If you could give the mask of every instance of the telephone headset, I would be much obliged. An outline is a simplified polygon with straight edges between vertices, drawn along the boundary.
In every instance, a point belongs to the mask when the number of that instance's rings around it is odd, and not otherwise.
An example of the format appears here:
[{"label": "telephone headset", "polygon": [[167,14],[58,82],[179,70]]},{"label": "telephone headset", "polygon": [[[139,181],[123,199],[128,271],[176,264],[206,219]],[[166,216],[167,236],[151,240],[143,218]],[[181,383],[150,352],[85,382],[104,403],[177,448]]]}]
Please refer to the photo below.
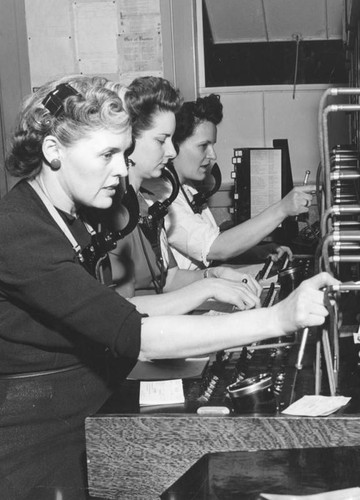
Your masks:
[{"label": "telephone headset", "polygon": [[169,161],[167,165],[163,168],[161,177],[170,181],[171,185],[172,191],[169,197],[163,201],[157,201],[149,207],[148,212],[148,219],[151,221],[157,222],[163,219],[168,212],[168,208],[171,204],[176,198],[178,194],[180,186],[180,182],[177,174],[172,162]]},{"label": "telephone headset", "polygon": [[[139,225],[140,229],[139,233],[145,257],[152,276],[152,280],[155,288],[156,293],[162,293],[163,288],[166,280],[164,263],[161,250],[161,232],[163,228],[164,218],[168,212],[168,208],[177,196],[180,188],[180,182],[173,164],[169,161],[167,165],[163,168],[161,177],[170,181],[172,190],[170,196],[163,201],[155,201],[148,209],[148,215],[139,217]],[[152,266],[142,236],[141,231],[151,244],[156,257],[156,263],[160,271],[160,279],[158,279]]]},{"label": "telephone headset", "polygon": [[[155,201],[148,209],[148,215],[139,217],[139,223],[142,228],[145,235],[149,240],[151,242],[157,239],[157,229],[159,225],[162,227],[162,223],[164,218],[168,212],[168,208],[177,196],[180,188],[180,182],[172,163],[168,161],[168,164],[163,168],[161,177],[170,181],[172,190],[169,197],[162,201]],[[142,192],[146,192],[151,193],[146,190],[142,190]]]},{"label": "telephone headset", "polygon": [[[128,213],[128,217],[127,224],[120,230],[112,231],[105,229],[99,232],[95,232],[87,223],[84,223],[91,236],[91,241],[84,249],[76,251],[79,261],[88,272],[95,277],[99,279],[99,265],[107,256],[108,252],[116,247],[117,241],[123,238],[134,230],[139,220],[139,206],[137,196],[132,186],[128,185],[122,198],[119,201],[119,190],[114,198],[114,203],[120,203]],[[75,89],[68,84],[64,83],[59,85],[45,97],[42,103],[52,116],[59,119],[64,111],[63,101],[70,96],[82,96]],[[129,156],[132,151],[127,151],[125,156]]]},{"label": "telephone headset", "polygon": [[83,260],[82,265],[87,269],[90,274],[94,275],[96,269],[99,263],[106,258],[108,252],[116,248],[117,242],[133,231],[138,223],[139,217],[139,206],[137,196],[132,186],[128,185],[125,193],[119,202],[123,208],[128,212],[127,223],[123,229],[114,231],[105,228],[98,232],[94,232],[91,236],[91,242],[82,251]]},{"label": "telephone headset", "polygon": [[75,96],[82,97],[73,87],[66,83],[58,85],[55,89],[46,96],[42,102],[43,106],[47,109],[52,116],[57,117],[64,113],[64,108],[63,104],[65,99],[71,96]]},{"label": "telephone headset", "polygon": [[214,180],[214,186],[208,191],[203,192],[203,191],[199,192],[194,195],[192,200],[190,200],[182,186],[181,185],[181,190],[187,202],[195,214],[201,214],[203,208],[207,201],[211,196],[217,192],[220,187],[222,179],[221,172],[219,167],[217,163],[214,163],[210,173]]}]

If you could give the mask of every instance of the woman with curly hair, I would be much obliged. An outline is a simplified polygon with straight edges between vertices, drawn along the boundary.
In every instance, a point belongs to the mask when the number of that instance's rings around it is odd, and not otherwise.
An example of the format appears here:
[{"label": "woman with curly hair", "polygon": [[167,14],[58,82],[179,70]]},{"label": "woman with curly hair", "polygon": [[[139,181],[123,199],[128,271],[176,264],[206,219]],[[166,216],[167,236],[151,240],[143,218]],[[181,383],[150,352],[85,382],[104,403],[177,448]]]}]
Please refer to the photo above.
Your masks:
[{"label": "woman with curly hair", "polygon": [[145,316],[139,313],[134,305],[115,292],[108,274],[99,270],[107,267],[107,251],[96,243],[99,235],[87,221],[86,210],[92,208],[103,210],[110,207],[121,178],[127,176],[125,154],[132,142],[129,118],[123,107],[120,86],[98,77],[73,76],[46,84],[27,99],[20,113],[7,163],[8,171],[21,179],[0,202],[0,473],[1,497],[7,500],[87,500],[84,421],[86,417],[96,412],[111,394],[113,386],[125,378],[138,359],[179,358],[200,354],[287,333],[307,325],[322,324],[327,312],[322,304],[323,294],[318,288],[335,281],[327,275],[321,275],[303,285],[283,302],[269,309],[248,311],[217,318],[167,315]]}]

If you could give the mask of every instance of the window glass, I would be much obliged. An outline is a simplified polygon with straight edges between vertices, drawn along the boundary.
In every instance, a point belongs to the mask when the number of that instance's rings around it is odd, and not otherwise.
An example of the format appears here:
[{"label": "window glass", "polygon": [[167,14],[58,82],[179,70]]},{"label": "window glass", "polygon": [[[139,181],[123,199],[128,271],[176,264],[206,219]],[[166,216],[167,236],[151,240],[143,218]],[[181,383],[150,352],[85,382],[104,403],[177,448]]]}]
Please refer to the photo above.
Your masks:
[{"label": "window glass", "polygon": [[[208,87],[294,84],[297,48],[297,41],[279,42],[233,43],[215,44],[214,45],[205,4],[203,10],[205,81],[205,86]],[[348,71],[346,65],[345,47],[342,40],[322,40],[318,41],[299,41],[296,84],[346,84],[348,80]]]}]

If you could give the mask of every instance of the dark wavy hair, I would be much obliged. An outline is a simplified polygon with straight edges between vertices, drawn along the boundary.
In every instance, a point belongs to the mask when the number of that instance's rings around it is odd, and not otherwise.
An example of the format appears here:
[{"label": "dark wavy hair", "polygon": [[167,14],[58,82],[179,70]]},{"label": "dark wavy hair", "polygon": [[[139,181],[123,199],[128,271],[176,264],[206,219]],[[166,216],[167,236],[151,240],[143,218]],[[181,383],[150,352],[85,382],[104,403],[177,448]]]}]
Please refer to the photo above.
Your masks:
[{"label": "dark wavy hair", "polygon": [[136,139],[142,132],[151,128],[153,124],[154,115],[159,111],[170,111],[176,114],[181,106],[182,100],[180,91],[174,87],[169,81],[160,77],[150,76],[146,76],[137,78],[131,82],[125,94],[125,99],[126,109],[130,116],[132,129],[133,138]]},{"label": "dark wavy hair", "polygon": [[[51,135],[55,136],[63,146],[69,146],[95,130],[108,129],[120,132],[127,131],[130,126],[129,117],[125,111],[121,97],[123,88],[121,84],[112,82],[103,77],[89,77],[81,75],[63,77],[58,80],[46,83],[33,94],[26,98],[20,111],[10,147],[6,160],[6,167],[10,174],[16,177],[30,178],[36,176],[40,171],[45,160],[42,151],[42,145],[45,137]],[[62,112],[57,116],[52,115],[41,101],[61,83],[68,83],[79,95],[70,95],[62,101]]]},{"label": "dark wavy hair", "polygon": [[173,138],[174,146],[178,146],[194,133],[194,130],[199,123],[206,121],[208,121],[216,125],[220,123],[223,117],[223,106],[218,95],[214,94],[209,95],[204,97],[200,97],[195,101],[184,102],[180,110],[176,115],[176,129]]}]

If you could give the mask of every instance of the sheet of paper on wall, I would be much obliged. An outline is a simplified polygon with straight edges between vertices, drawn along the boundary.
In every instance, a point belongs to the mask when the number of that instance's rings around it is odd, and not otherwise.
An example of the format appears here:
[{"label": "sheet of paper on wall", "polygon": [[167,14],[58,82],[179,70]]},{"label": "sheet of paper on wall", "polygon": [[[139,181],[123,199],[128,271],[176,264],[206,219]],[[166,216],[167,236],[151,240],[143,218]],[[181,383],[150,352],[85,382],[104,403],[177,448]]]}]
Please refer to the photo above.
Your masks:
[{"label": "sheet of paper on wall", "polygon": [[182,379],[177,380],[155,381],[140,381],[140,387],[139,402],[140,406],[151,405],[168,405],[181,404],[185,402],[185,400]]},{"label": "sheet of paper on wall", "polygon": [[301,416],[326,416],[335,412],[348,403],[351,398],[343,396],[334,396],[308,395],[303,397],[282,411],[283,414]]},{"label": "sheet of paper on wall", "polygon": [[118,32],[117,23],[117,15],[116,4],[112,1],[106,2],[96,2],[86,3],[74,2],[73,7],[74,19],[76,56],[79,64],[80,71],[85,74],[116,74],[118,69],[117,36]]},{"label": "sheet of paper on wall", "polygon": [[159,5],[159,0],[122,0],[120,3],[120,8],[122,17],[126,16],[130,16],[147,15],[159,12],[160,8]]},{"label": "sheet of paper on wall", "polygon": [[159,3],[158,0],[132,0],[121,3],[119,12],[120,20],[120,27],[118,40],[119,62],[119,76],[122,83],[129,81],[129,75],[135,73],[135,77],[140,77],[144,71],[152,75],[154,71],[162,73],[155,76],[162,76],[163,71],[162,54],[161,20]]},{"label": "sheet of paper on wall", "polygon": [[45,82],[56,78],[63,75],[78,73],[77,63],[72,55],[75,51],[72,24],[72,16],[69,2],[54,0],[25,0],[26,20],[31,87],[34,89]]}]

